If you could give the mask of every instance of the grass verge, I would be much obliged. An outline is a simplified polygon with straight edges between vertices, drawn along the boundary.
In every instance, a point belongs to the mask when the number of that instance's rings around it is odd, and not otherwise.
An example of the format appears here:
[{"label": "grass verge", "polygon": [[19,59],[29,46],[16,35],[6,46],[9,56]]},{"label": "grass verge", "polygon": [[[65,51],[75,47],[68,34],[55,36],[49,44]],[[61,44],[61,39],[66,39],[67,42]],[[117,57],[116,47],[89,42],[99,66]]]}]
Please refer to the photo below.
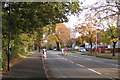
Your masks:
[{"label": "grass verge", "polygon": [[80,55],[82,55],[95,56],[100,58],[113,59],[117,59],[115,60],[119,59],[120,61],[120,57],[116,56],[104,55],[99,55],[92,53],[83,53]]},{"label": "grass verge", "polygon": [[35,52],[31,51],[29,52],[27,53],[30,54],[34,53]]},{"label": "grass verge", "polygon": [[116,56],[104,55],[98,55],[93,53],[89,53],[79,52],[72,51],[74,52],[70,51],[66,51],[68,52],[77,53],[78,54],[91,56],[95,56],[101,58],[111,59],[116,60],[120,60],[120,57]]},{"label": "grass verge", "polygon": [[96,56],[98,54],[90,53],[86,55],[92,56]]},{"label": "grass verge", "polygon": [[88,53],[83,53],[82,51],[81,55],[88,55]]},{"label": "grass verge", "polygon": [[82,52],[71,52],[73,53],[80,54]]},{"label": "grass verge", "polygon": [[104,58],[109,59],[115,59],[115,60],[119,59],[120,61],[120,57],[116,56],[103,55],[97,55],[96,57]]}]

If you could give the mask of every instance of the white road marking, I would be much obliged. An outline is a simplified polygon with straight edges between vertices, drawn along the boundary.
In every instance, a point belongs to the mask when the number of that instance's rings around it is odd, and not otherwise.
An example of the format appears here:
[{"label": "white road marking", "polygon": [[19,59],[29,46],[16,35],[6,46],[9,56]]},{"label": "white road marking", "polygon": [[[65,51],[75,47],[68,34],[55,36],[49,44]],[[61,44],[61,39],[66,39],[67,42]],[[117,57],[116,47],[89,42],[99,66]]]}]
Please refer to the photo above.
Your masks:
[{"label": "white road marking", "polygon": [[65,59],[63,59],[67,61],[69,60]]},{"label": "white road marking", "polygon": [[72,56],[74,55],[69,55]]},{"label": "white road marking", "polygon": [[90,60],[92,59],[86,58],[84,59]]},{"label": "white road marking", "polygon": [[75,64],[81,67],[86,67],[84,66],[79,64]]},{"label": "white road marking", "polygon": [[73,57],[77,57],[79,56],[75,56]]},{"label": "white road marking", "polygon": [[70,56],[77,57],[79,56],[70,55]]},{"label": "white road marking", "polygon": [[63,59],[65,58],[60,58]]},{"label": "white road marking", "polygon": [[56,56],[61,57],[59,55]]},{"label": "white road marking", "polygon": [[69,62],[74,63],[73,61],[69,61]]},{"label": "white road marking", "polygon": [[104,63],[101,61],[95,61],[97,62]]},{"label": "white road marking", "polygon": [[89,70],[100,75],[101,75],[101,73],[96,71],[92,69],[87,69]]},{"label": "white road marking", "polygon": [[111,65],[118,66],[120,65],[113,64]]}]

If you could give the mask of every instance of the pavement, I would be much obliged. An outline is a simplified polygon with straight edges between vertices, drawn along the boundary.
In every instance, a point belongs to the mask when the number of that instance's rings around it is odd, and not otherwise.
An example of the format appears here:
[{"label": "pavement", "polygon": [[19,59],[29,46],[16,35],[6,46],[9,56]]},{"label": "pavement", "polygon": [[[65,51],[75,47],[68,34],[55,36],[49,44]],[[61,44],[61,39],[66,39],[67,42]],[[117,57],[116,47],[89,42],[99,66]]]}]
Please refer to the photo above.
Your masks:
[{"label": "pavement", "polygon": [[6,74],[3,74],[2,76],[2,80],[48,80],[46,76],[42,60],[41,54],[40,53],[36,51],[36,52],[31,55],[27,56],[22,62],[18,63],[15,65],[10,69],[10,73]]}]

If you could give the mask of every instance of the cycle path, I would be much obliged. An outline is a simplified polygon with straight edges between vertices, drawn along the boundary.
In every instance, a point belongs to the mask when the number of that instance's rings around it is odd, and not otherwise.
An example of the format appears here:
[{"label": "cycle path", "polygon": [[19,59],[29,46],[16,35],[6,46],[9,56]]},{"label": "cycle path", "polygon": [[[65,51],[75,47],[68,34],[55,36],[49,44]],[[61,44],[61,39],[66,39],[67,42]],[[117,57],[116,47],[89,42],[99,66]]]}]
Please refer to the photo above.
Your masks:
[{"label": "cycle path", "polygon": [[47,80],[47,79],[43,65],[42,60],[41,54],[37,51],[31,55],[27,56],[23,61],[15,65],[10,69],[10,73],[8,74],[3,75],[2,80],[22,80],[20,79],[25,80],[34,80],[32,79],[39,80]]}]

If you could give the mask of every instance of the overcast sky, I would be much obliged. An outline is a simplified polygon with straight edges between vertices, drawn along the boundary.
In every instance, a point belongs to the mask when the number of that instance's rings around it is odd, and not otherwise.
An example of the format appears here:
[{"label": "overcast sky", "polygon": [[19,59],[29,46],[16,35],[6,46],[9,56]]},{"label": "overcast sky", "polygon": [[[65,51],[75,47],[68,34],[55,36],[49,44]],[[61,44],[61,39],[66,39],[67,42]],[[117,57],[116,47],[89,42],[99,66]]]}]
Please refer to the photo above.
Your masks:
[{"label": "overcast sky", "polygon": [[[76,21],[83,16],[81,15],[83,14],[85,13],[83,13],[80,15],[79,15],[79,18],[78,17],[78,16],[77,16],[72,15],[68,17],[69,21],[70,22],[64,23],[68,28],[74,28],[74,25],[78,22]],[[94,4],[96,1],[99,1],[97,0],[80,0],[84,2],[83,3],[81,6],[85,6]],[[79,35],[79,33],[76,33],[76,37],[80,36]]]},{"label": "overcast sky", "polygon": [[[76,20],[80,19],[84,19],[84,15],[83,17],[84,13],[88,12],[86,11],[84,11],[80,13],[82,14],[79,15],[79,19],[77,16],[72,15],[68,17],[69,21],[70,22],[64,23],[68,28],[74,28],[74,25],[79,22]],[[97,2],[99,2],[99,4],[103,4],[107,1],[105,0],[80,0],[84,2],[83,3],[81,6],[85,6],[92,5]],[[80,35],[77,33],[76,36],[77,37]],[[98,6],[98,5],[97,4],[97,6]]]}]

